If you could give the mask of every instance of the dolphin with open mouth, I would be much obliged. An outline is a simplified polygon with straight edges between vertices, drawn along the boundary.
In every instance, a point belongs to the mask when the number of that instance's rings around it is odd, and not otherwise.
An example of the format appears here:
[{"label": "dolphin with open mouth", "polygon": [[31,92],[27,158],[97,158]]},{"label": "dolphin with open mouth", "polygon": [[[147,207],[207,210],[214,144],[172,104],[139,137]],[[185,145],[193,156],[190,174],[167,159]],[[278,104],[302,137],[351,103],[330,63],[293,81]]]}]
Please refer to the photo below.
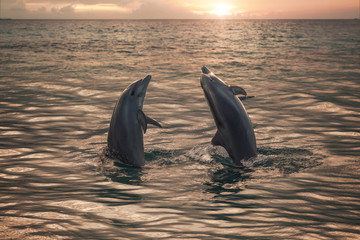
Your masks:
[{"label": "dolphin with open mouth", "polygon": [[133,83],[126,88],[121,95],[114,109],[110,123],[107,142],[108,142],[108,149],[111,155],[115,157],[124,163],[136,167],[142,167],[145,163],[144,151],[143,136],[146,132],[148,123],[160,127],[162,126],[157,121],[146,116],[142,110],[147,88],[151,79],[150,74],[144,78]]},{"label": "dolphin with open mouth", "polygon": [[[256,141],[254,131],[250,120],[244,106],[241,101],[242,100],[252,97],[247,95],[246,91],[242,88],[237,86],[229,86],[208,69],[207,67],[203,66],[202,69],[202,75],[200,80],[201,86],[217,127],[217,131],[211,142],[215,146],[219,145],[224,147],[233,161],[238,166],[244,166],[241,161],[249,159],[257,155]],[[237,97],[239,94],[242,96]]]}]

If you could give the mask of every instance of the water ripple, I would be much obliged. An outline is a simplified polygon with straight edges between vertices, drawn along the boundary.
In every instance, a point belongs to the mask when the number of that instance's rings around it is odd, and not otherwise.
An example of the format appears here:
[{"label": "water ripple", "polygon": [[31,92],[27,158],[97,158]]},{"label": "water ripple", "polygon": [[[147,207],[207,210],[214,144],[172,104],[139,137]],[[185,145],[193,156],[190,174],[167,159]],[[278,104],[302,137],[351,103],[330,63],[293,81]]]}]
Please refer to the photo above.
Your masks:
[{"label": "water ripple", "polygon": [[[0,228],[3,239],[145,239],[188,239],[358,239],[360,230],[357,224],[360,212],[359,171],[360,118],[359,113],[359,57],[358,25],[356,21],[265,21],[261,20],[247,21],[191,21],[19,21],[15,20],[2,23],[0,27],[0,117]],[[230,84],[244,87],[249,94],[257,96],[244,102],[253,124],[258,146],[258,156],[247,163],[245,169],[235,168],[223,147],[212,147],[209,143],[217,130],[199,84],[201,65],[207,65],[220,77]],[[143,169],[130,168],[104,155],[107,132],[114,104],[125,87],[148,74],[152,75],[144,106],[144,112],[162,123],[163,129],[150,127],[144,137],[146,165]]]}]

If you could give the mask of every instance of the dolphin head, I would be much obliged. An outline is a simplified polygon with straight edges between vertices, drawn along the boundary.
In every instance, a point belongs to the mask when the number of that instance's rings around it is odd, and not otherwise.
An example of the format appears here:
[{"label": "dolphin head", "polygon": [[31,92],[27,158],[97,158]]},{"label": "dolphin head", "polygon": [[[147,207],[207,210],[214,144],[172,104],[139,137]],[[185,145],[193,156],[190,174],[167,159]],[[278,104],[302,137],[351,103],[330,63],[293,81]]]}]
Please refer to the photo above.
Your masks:
[{"label": "dolphin head", "polygon": [[146,93],[146,91],[151,79],[151,75],[147,75],[144,79],[141,79],[133,83],[127,87],[124,91],[122,95],[127,97],[126,98],[129,100],[136,103],[139,109],[142,109]]},{"label": "dolphin head", "polygon": [[220,79],[205,66],[203,66],[202,69],[202,76],[200,80],[201,86],[202,87],[204,91],[209,91],[212,89],[228,87],[228,86],[225,82]]},{"label": "dolphin head", "polygon": [[205,96],[206,99],[211,111],[217,126],[219,127],[224,125],[223,122],[223,117],[220,111],[221,107],[221,101],[219,101],[219,97],[222,98],[226,98],[230,91],[228,86],[225,82],[220,79],[206,67],[204,66],[203,65],[202,70],[203,73],[200,80],[201,86],[204,92]]}]

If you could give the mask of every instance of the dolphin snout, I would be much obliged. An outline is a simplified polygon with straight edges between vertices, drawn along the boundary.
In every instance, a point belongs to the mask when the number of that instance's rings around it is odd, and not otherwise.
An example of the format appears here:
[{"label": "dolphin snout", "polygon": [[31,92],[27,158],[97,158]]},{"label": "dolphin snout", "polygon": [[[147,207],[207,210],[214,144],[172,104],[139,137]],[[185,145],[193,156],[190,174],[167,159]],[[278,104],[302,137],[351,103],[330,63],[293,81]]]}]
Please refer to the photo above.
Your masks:
[{"label": "dolphin snout", "polygon": [[149,83],[151,79],[151,75],[148,75],[143,79],[143,83]]},{"label": "dolphin snout", "polygon": [[145,94],[148,86],[150,82],[151,78],[151,75],[147,75],[145,78],[140,81],[139,82],[138,89],[138,93],[143,94]]},{"label": "dolphin snout", "polygon": [[141,82],[142,88],[146,91],[147,88],[149,84],[151,79],[151,75],[147,75]]},{"label": "dolphin snout", "polygon": [[205,74],[209,74],[212,72],[205,66],[202,67],[202,72]]}]

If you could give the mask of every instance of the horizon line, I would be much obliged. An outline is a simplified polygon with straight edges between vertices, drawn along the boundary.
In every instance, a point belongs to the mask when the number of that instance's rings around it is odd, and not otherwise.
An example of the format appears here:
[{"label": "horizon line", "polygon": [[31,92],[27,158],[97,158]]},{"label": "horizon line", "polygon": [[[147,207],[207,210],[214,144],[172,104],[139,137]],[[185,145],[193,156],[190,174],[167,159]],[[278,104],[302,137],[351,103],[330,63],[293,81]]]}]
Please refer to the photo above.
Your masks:
[{"label": "horizon line", "polygon": [[5,17],[7,18],[0,18],[0,20],[77,20],[81,21],[82,20],[99,20],[103,21],[126,20],[359,20],[359,18],[306,18],[9,18]]}]

